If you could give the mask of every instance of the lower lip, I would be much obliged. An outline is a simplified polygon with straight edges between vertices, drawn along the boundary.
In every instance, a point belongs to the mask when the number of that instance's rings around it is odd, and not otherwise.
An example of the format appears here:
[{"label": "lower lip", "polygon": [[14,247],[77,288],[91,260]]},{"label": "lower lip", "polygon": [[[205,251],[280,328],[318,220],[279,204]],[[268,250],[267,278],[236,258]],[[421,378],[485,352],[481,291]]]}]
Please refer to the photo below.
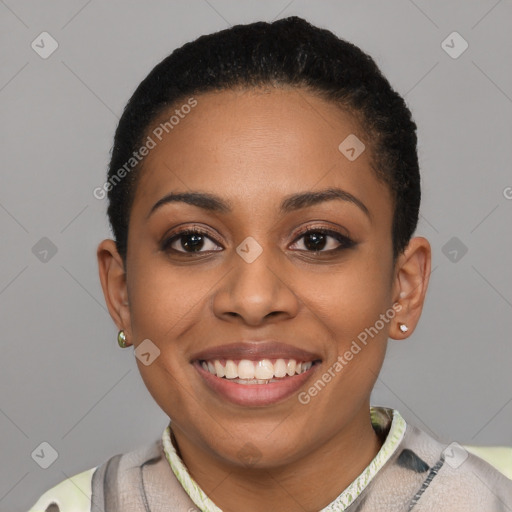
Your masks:
[{"label": "lower lip", "polygon": [[224,398],[233,403],[244,406],[265,406],[277,403],[288,398],[298,391],[311,376],[319,365],[317,363],[313,364],[311,368],[305,372],[297,375],[285,377],[278,381],[266,384],[239,384],[228,379],[224,378],[220,378],[203,369],[197,360],[193,365],[209,387]]}]

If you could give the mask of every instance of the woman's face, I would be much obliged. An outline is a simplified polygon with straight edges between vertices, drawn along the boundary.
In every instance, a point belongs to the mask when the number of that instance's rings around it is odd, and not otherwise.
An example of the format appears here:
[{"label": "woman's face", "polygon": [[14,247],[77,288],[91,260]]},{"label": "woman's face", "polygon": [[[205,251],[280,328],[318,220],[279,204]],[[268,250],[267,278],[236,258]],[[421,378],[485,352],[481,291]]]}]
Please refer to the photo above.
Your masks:
[{"label": "woman's face", "polygon": [[[147,354],[136,361],[146,386],[158,404],[173,421],[173,428],[206,453],[234,464],[244,464],[247,458],[270,467],[297,459],[353,424],[357,417],[367,421],[369,397],[384,358],[388,336],[396,332],[397,314],[392,308],[401,290],[392,259],[392,200],[388,188],[376,179],[370,167],[370,140],[349,115],[304,90],[210,92],[196,96],[197,105],[160,140],[146,158],[131,211],[126,266],[126,288],[119,286],[121,300],[113,316],[138,352]],[[261,384],[241,384],[216,375],[233,371],[260,378]],[[170,200],[169,194],[208,194],[209,200],[194,201]],[[309,195],[335,189],[338,193],[314,200]],[[294,374],[292,360],[303,363],[305,373]],[[177,236],[181,231],[193,229],[201,233]],[[367,147],[353,146],[355,135]],[[265,381],[276,373],[280,376],[275,383]],[[165,122],[175,111],[162,115]],[[338,147],[348,137],[348,146]],[[286,370],[294,376],[281,377]]]}]

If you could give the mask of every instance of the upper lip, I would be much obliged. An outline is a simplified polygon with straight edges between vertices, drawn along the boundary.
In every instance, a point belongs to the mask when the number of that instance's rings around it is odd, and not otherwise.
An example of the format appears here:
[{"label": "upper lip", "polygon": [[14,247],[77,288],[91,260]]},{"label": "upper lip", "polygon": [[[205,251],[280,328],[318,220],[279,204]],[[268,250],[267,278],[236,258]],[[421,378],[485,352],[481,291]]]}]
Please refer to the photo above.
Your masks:
[{"label": "upper lip", "polygon": [[191,357],[191,361],[204,360],[224,359],[237,360],[245,359],[249,360],[272,359],[293,359],[304,362],[319,360],[319,355],[278,341],[270,340],[268,341],[249,341],[239,342],[217,346],[202,350],[196,353]]}]

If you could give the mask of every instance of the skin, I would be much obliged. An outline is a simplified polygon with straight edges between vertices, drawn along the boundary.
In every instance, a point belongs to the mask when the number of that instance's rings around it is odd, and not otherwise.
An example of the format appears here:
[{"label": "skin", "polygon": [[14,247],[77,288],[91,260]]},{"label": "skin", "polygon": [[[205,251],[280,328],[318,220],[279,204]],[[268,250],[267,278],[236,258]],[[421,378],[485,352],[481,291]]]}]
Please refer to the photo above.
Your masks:
[{"label": "skin", "polygon": [[[135,347],[148,338],[160,349],[160,354],[148,367],[136,359],[143,381],[158,404],[170,418],[180,454],[191,475],[222,511],[258,512],[276,509],[290,512],[321,509],[337,497],[375,457],[382,444],[370,424],[370,394],[383,362],[388,338],[403,339],[412,334],[421,314],[431,268],[431,250],[427,239],[415,236],[393,265],[391,232],[393,205],[388,187],[376,178],[370,167],[370,142],[353,117],[305,90],[275,89],[211,92],[194,96],[199,103],[145,159],[130,218],[127,256],[125,265],[112,240],[104,240],[98,247],[99,272],[106,302],[115,324],[125,331],[128,343]],[[398,302],[402,308],[366,346],[306,405],[300,403],[296,395],[270,406],[242,407],[228,402],[207,387],[190,362],[191,355],[203,349],[241,340],[276,339],[321,355],[322,362],[300,392],[308,389],[350,346],[352,340]],[[354,195],[368,207],[371,219],[351,201],[331,200],[281,215],[277,206],[290,194],[338,186]],[[213,213],[185,203],[168,203],[147,217],[154,204],[169,192],[209,192],[231,202],[232,213]],[[212,240],[206,239],[201,253],[184,254],[161,249],[160,242],[178,227],[198,225]],[[357,242],[355,246],[327,253],[341,244],[331,236],[316,257],[297,234],[300,227],[333,229]],[[367,149],[352,163],[337,148],[349,134],[356,134]],[[235,250],[248,235],[254,238],[264,251],[254,262],[246,263]],[[258,454],[250,465],[238,453],[249,448]],[[185,252],[179,237],[171,247]],[[404,335],[398,328],[399,321],[410,328]]]}]

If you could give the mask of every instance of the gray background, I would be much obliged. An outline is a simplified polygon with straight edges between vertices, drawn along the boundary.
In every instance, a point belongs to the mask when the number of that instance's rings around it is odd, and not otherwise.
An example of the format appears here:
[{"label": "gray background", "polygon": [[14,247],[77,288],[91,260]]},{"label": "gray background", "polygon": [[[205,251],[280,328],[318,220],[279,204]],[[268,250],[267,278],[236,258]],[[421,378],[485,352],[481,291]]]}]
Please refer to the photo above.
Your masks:
[{"label": "gray background", "polygon": [[[99,284],[95,252],[98,241],[110,235],[105,213],[106,203],[93,197],[93,188],[102,185],[117,119],[133,90],[154,65],[176,47],[200,35],[241,23],[298,15],[329,29],[371,54],[395,88],[405,97],[418,125],[420,163],[422,168],[423,198],[418,234],[429,238],[433,249],[433,272],[423,316],[413,337],[403,342],[390,340],[388,355],[371,403],[397,407],[405,418],[436,437],[471,444],[512,445],[511,249],[512,191],[512,71],[511,0],[454,1],[260,1],[196,0],[187,2],[68,0],[48,2],[0,0],[0,102],[1,108],[0,273],[1,356],[0,361],[0,511],[25,512],[43,492],[65,478],[103,462],[109,456],[135,448],[159,437],[168,420],[148,393],[138,373],[132,349],[118,349],[115,328],[108,316]],[[48,59],[42,59],[30,46],[43,30],[49,32],[60,46]],[[42,469],[30,455],[43,442],[48,442],[60,455],[48,469]],[[455,30],[470,44],[467,50],[455,60],[440,45]],[[40,252],[48,241],[38,242],[46,236],[57,248],[56,254]]]}]

